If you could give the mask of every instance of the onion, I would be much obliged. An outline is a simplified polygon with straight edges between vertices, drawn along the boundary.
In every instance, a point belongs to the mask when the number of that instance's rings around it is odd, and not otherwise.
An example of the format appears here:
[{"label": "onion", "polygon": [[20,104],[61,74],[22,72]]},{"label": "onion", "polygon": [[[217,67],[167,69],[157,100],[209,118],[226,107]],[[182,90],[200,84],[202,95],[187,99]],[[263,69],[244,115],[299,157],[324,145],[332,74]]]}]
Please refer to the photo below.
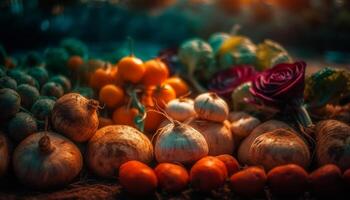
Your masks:
[{"label": "onion", "polygon": [[274,120],[270,120],[262,124],[255,128],[251,134],[242,142],[238,151],[238,158],[240,162],[245,164],[252,165],[262,165],[267,170],[279,165],[288,164],[296,164],[301,166],[305,168],[309,165],[310,159],[310,153],[307,144],[286,124],[282,122]]},{"label": "onion", "polygon": [[7,172],[9,167],[10,159],[10,144],[8,139],[4,134],[0,133],[0,158],[1,156],[0,165],[0,178],[4,176]]},{"label": "onion", "polygon": [[99,105],[98,101],[94,100],[89,100],[79,94],[75,93],[70,93],[63,96],[57,100],[52,111],[52,122],[54,129],[70,138],[71,139],[76,142],[83,142],[89,140],[93,136],[97,129],[99,121],[97,111]]},{"label": "onion", "polygon": [[229,111],[228,104],[215,93],[203,93],[195,98],[194,104],[194,108],[197,113],[198,117],[199,118],[217,122],[222,122],[227,119]]},{"label": "onion", "polygon": [[15,91],[11,89],[3,88],[5,89],[0,89],[0,108],[1,112],[0,117],[0,121],[9,119],[10,118],[16,114],[19,110],[20,108],[20,104],[21,100],[19,94]]},{"label": "onion", "polygon": [[232,154],[234,149],[234,139],[232,134],[230,130],[229,122],[228,121],[222,122],[213,122],[205,120],[193,120],[189,125],[196,129],[199,132],[205,137],[207,143],[209,148],[209,152],[208,155],[217,156],[217,155],[226,154]]},{"label": "onion", "polygon": [[315,128],[316,138],[316,154],[318,165],[322,166],[326,164],[334,164],[344,170],[350,168],[350,150],[349,152],[350,144],[350,127],[346,124],[339,121],[333,120],[326,120],[318,123]]},{"label": "onion", "polygon": [[28,136],[36,132],[37,132],[37,123],[34,117],[24,112],[20,112],[16,114],[14,118],[12,118],[8,125],[8,129],[9,135],[14,141],[19,142],[21,141]]},{"label": "onion", "polygon": [[13,161],[14,171],[20,182],[30,187],[38,189],[43,189],[66,185],[77,176],[82,168],[83,163],[82,156],[78,148],[70,141],[66,138],[53,132],[39,132],[29,136],[19,144],[15,150],[13,157]]},{"label": "onion", "polygon": [[167,114],[173,119],[182,122],[190,118],[192,118],[196,116],[196,113],[194,109],[194,103],[192,99],[184,98],[177,98],[179,99],[170,100],[172,101],[168,102],[165,109]]},{"label": "onion", "polygon": [[179,122],[175,121],[167,125],[162,128],[160,128],[155,136],[155,155],[156,159],[159,163],[164,162],[169,162],[187,164],[191,164],[195,162],[208,154],[209,150],[208,145],[204,137],[196,130],[190,126]]},{"label": "onion", "polygon": [[98,130],[94,136],[90,140],[88,144],[87,155],[87,159],[90,169],[98,175],[102,177],[111,178],[115,177],[120,166],[124,163],[131,160],[136,160],[145,163],[150,163],[153,158],[153,148],[151,143],[149,139],[143,134],[136,129],[129,126],[123,125],[110,125],[112,126],[107,126]]}]

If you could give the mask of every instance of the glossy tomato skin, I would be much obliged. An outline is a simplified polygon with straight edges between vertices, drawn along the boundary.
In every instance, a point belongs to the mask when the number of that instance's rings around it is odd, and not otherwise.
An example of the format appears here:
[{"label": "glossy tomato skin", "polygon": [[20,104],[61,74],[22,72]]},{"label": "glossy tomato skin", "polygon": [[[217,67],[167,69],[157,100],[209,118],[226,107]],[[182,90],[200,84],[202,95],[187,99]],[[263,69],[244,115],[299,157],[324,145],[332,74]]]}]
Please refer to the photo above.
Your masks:
[{"label": "glossy tomato skin", "polygon": [[121,59],[118,63],[118,67],[119,73],[121,77],[124,81],[127,81],[135,84],[136,83],[140,82],[142,79],[146,70],[143,61],[133,56],[129,56]]},{"label": "glossy tomato skin", "polygon": [[230,179],[230,184],[233,191],[238,194],[245,197],[255,197],[260,196],[263,194],[265,185],[267,180],[266,172],[262,169],[257,167],[249,167],[245,169],[232,175]]},{"label": "glossy tomato skin", "polygon": [[176,94],[176,97],[181,97],[186,95],[189,94],[190,90],[189,87],[185,81],[179,77],[173,76],[175,77],[171,77],[166,80],[165,83],[171,86],[174,90]]},{"label": "glossy tomato skin", "polygon": [[150,60],[144,63],[145,68],[145,72],[143,76],[142,82],[146,87],[154,85],[160,85],[167,79],[169,75],[169,71],[168,68],[165,63],[160,60],[161,59],[155,58],[157,59]]},{"label": "glossy tomato skin", "polygon": [[187,170],[183,167],[182,166],[170,163],[161,163],[154,170],[157,176],[159,183],[160,188],[165,191],[168,192],[173,193],[182,191],[183,189],[187,187],[189,180],[189,176]]},{"label": "glossy tomato skin", "polygon": [[202,192],[209,192],[222,186],[224,183],[228,175],[227,174],[227,170],[225,165],[222,161],[217,158],[210,156],[208,156],[201,159],[195,163],[191,169],[190,174],[190,179],[193,187],[198,190]]},{"label": "glossy tomato skin", "polygon": [[113,84],[109,84],[102,87],[99,93],[99,98],[100,102],[105,104],[108,108],[114,108],[122,104],[125,95],[123,89]]},{"label": "glossy tomato skin", "polygon": [[139,196],[148,195],[152,193],[156,190],[158,183],[157,177],[153,170],[149,167],[141,162],[137,161],[129,161],[123,164],[122,164],[119,170],[119,179],[120,183],[126,191],[132,195]]},{"label": "glossy tomato skin", "polygon": [[228,173],[229,177],[230,176],[235,173],[239,171],[240,167],[240,166],[237,160],[233,156],[226,154],[222,154],[224,155],[215,156],[219,159],[224,163],[227,169]]},{"label": "glossy tomato skin", "polygon": [[135,108],[128,108],[128,106],[127,105],[123,105],[115,110],[113,113],[112,118],[115,124],[124,125],[128,125],[133,127],[136,128],[136,125],[134,121],[135,117],[139,114],[139,111]]},{"label": "glossy tomato skin", "polygon": [[146,89],[146,91],[144,95],[144,97],[148,99],[148,104],[155,107],[165,108],[166,104],[170,101],[176,98],[176,94],[174,90],[170,85],[166,84],[162,84],[161,86],[152,86]]}]

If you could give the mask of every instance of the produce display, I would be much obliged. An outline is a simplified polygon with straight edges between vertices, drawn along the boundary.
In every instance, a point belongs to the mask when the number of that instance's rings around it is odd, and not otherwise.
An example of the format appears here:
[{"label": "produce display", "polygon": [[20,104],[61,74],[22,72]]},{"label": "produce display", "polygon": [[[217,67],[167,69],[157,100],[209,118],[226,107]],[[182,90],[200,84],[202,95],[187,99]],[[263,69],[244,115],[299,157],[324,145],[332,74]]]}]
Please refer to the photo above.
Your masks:
[{"label": "produce display", "polygon": [[[89,179],[119,185],[123,194],[130,198],[147,196],[152,198],[160,193],[167,197],[192,198],[207,196],[218,198],[223,193],[227,199],[242,198],[256,198],[289,197],[304,198],[308,195],[315,197],[327,196],[331,197],[345,195],[350,185],[350,70],[328,67],[311,74],[306,74],[307,62],[295,61],[281,45],[271,40],[266,40],[256,46],[249,37],[223,33],[215,33],[207,40],[197,38],[188,40],[179,45],[178,53],[163,54],[148,60],[140,59],[134,52],[133,41],[129,38],[130,54],[122,57],[116,62],[90,57],[88,47],[77,39],[65,39],[56,47],[51,47],[42,52],[30,52],[13,64],[1,63],[0,84],[0,180],[15,180],[17,185],[31,191],[60,190]],[[169,56],[176,59],[169,62]]]}]

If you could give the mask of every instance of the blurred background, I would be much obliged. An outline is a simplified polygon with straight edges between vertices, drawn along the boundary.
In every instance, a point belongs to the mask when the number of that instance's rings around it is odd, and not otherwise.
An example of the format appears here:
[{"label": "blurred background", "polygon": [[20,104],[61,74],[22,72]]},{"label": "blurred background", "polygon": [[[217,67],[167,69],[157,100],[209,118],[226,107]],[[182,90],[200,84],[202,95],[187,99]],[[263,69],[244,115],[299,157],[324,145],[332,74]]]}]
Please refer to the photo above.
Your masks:
[{"label": "blurred background", "polygon": [[0,0],[0,42],[10,54],[15,54],[34,49],[40,50],[50,46],[56,45],[64,38],[70,37],[79,39],[88,44],[90,50],[96,54],[114,53],[127,46],[126,37],[130,36],[135,40],[136,50],[141,51],[141,57],[148,57],[155,56],[160,49],[177,46],[186,39],[193,37],[200,37],[206,40],[213,32],[229,32],[233,29],[251,38],[256,43],[261,42],[266,38],[270,38],[280,43],[298,57],[307,58],[344,64],[350,63],[350,0],[344,0]]}]

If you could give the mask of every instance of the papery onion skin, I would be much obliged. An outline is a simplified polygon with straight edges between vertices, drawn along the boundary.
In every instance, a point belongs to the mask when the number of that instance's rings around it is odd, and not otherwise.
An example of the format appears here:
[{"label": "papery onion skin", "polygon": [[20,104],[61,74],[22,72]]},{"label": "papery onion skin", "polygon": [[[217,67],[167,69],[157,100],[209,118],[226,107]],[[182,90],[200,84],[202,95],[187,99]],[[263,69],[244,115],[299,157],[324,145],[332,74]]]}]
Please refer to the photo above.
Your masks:
[{"label": "papery onion skin", "polygon": [[228,116],[229,112],[228,104],[215,93],[203,93],[196,97],[194,103],[194,108],[198,116],[198,118],[217,122],[222,122],[226,120]]},{"label": "papery onion skin", "polygon": [[213,122],[205,120],[193,120],[189,125],[196,129],[199,132],[204,136],[208,144],[209,150],[209,151],[208,155],[215,156],[223,154],[232,154],[234,150],[234,137],[231,132],[229,123],[228,121],[222,122]]},{"label": "papery onion skin", "polygon": [[192,99],[180,98],[179,99],[175,99],[168,102],[165,109],[167,114],[173,119],[182,122],[188,119],[192,118],[196,116],[196,113],[194,109],[194,102]]},{"label": "papery onion skin", "polygon": [[252,144],[256,138],[264,133],[272,131],[276,129],[282,128],[287,130],[294,131],[290,126],[285,123],[281,121],[275,120],[270,120],[261,124],[254,129],[249,135],[249,136],[244,139],[240,145],[238,151],[238,160],[243,164],[248,164],[249,160],[249,156],[248,152]]},{"label": "papery onion skin", "polygon": [[239,161],[243,164],[254,165],[262,165],[267,170],[271,169],[276,166],[284,164],[297,164],[305,168],[307,168],[310,162],[310,154],[309,149],[305,141],[288,125],[283,122],[275,120],[271,120],[263,123],[254,129],[248,137],[244,139],[239,148],[238,153],[238,157]]},{"label": "papery onion skin", "polygon": [[95,135],[91,138],[89,142],[86,156],[87,162],[91,170],[96,174],[102,177],[109,178],[115,177],[118,170],[121,165],[126,162],[132,160],[136,160],[140,161],[144,163],[150,163],[153,158],[153,149],[152,144],[147,137],[147,136],[142,133],[136,129],[129,126],[123,125],[109,125],[111,126],[106,126],[98,130]]},{"label": "papery onion skin", "polygon": [[52,123],[55,130],[65,135],[74,141],[79,142],[84,142],[88,140],[93,136],[97,129],[99,121],[97,112],[98,106],[98,102],[94,100],[89,100],[79,94],[75,93],[69,93],[57,100],[52,111]]},{"label": "papery onion skin", "polygon": [[[82,156],[78,148],[68,139],[62,136],[52,132],[39,132],[29,136],[19,144],[15,150],[13,157],[13,163],[15,174],[22,183],[29,187],[40,189],[46,189],[66,185],[77,176],[82,168],[83,162]],[[49,137],[50,150],[44,153],[40,147],[39,143],[43,137]]]},{"label": "papery onion skin", "polygon": [[316,124],[315,130],[316,142],[316,155],[317,161],[319,166],[322,166],[326,164],[334,164],[344,170],[350,168],[350,154],[349,150],[350,146],[350,126],[346,124],[336,120],[325,120]]},{"label": "papery onion skin", "polygon": [[200,133],[190,126],[185,124],[174,124],[172,123],[165,126],[159,130],[159,134],[155,138],[155,146],[154,144],[155,151],[155,155],[156,159],[159,163],[164,162],[169,162],[187,164],[192,164],[203,157],[208,155],[209,150],[208,145],[204,137]]}]

